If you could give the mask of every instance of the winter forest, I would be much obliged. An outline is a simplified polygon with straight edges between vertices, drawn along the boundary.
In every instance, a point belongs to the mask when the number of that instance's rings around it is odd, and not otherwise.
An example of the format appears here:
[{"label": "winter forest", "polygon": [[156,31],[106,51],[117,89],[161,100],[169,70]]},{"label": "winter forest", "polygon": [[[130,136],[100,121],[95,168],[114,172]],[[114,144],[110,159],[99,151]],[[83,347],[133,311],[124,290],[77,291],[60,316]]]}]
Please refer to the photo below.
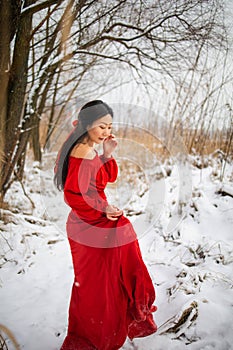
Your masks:
[{"label": "winter forest", "polygon": [[91,100],[100,99],[108,103],[114,110],[113,132],[119,142],[114,155],[120,170],[117,181],[108,185],[106,191],[109,201],[117,204],[132,223],[137,233],[144,260],[154,284],[158,310],[153,314],[159,330],[149,337],[131,340],[127,339],[122,350],[183,350],[233,350],[233,69],[233,2],[229,0],[36,0],[0,0],[0,133],[0,302],[0,350],[59,350],[67,330],[67,313],[73,278],[73,267],[66,234],[66,221],[70,208],[64,203],[63,194],[56,189],[53,182],[54,168],[57,153],[72,129],[72,124],[83,104]]}]

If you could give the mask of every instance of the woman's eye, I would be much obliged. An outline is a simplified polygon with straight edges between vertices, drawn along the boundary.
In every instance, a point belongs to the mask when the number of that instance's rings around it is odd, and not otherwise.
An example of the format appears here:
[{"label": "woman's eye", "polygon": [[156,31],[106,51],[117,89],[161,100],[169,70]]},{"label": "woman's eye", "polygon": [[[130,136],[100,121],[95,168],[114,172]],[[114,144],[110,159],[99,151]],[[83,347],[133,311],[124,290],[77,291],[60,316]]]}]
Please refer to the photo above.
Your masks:
[{"label": "woman's eye", "polygon": [[[100,125],[101,130],[102,129],[106,129],[106,127],[107,126],[102,126]],[[112,128],[112,126],[108,126],[110,127],[107,127],[107,129],[111,130]]]}]

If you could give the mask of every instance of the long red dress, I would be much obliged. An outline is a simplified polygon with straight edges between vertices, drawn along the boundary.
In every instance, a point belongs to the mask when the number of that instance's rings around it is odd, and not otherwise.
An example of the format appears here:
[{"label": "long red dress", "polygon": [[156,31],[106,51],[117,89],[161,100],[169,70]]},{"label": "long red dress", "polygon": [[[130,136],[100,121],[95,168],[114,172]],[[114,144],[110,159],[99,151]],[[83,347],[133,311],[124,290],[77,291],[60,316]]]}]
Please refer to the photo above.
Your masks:
[{"label": "long red dress", "polygon": [[152,282],[142,258],[136,234],[130,221],[122,214],[117,221],[112,221],[106,218],[104,211],[108,203],[104,192],[107,182],[114,182],[117,177],[118,168],[114,158],[105,158],[97,153],[94,159],[83,159],[70,156],[69,160],[68,173],[64,189],[64,199],[72,209],[67,220],[67,232],[71,250],[75,277],[73,285],[69,311],[68,333],[60,350],[117,350],[124,344],[127,336],[131,339],[146,336],[156,332],[157,328],[151,313],[157,309],[152,305],[155,299],[155,292]]}]

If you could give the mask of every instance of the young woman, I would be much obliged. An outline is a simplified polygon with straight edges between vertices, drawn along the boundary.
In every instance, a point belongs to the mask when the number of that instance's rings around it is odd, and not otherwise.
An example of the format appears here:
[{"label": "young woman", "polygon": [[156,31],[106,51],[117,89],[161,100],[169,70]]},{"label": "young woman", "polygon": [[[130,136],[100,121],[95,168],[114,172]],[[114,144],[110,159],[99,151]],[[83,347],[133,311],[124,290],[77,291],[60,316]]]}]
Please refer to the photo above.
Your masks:
[{"label": "young woman", "polygon": [[[131,223],[123,214],[122,210],[108,203],[104,190],[108,182],[114,182],[117,177],[117,164],[112,154],[117,145],[117,140],[111,132],[113,113],[112,109],[105,103],[99,100],[95,100],[86,104],[81,108],[75,128],[63,145],[57,159],[55,170],[55,183],[59,190],[64,190],[64,199],[71,209],[67,222],[67,233],[71,250],[74,270],[74,280],[69,310],[69,319],[67,335],[60,350],[115,350],[121,348],[128,336],[131,340],[136,337],[143,337],[156,332],[157,328],[152,315],[156,308],[153,304],[156,296],[152,282],[142,258],[136,234]],[[94,148],[95,144],[103,144],[103,154],[99,156]]]}]

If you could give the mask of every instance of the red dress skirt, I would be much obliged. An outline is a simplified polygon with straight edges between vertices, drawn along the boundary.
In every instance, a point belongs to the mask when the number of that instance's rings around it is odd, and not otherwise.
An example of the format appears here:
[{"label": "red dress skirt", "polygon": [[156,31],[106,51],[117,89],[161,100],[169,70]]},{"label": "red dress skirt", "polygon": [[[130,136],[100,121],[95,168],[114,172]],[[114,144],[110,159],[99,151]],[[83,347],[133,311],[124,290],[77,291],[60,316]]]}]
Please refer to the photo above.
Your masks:
[{"label": "red dress skirt", "polygon": [[70,157],[67,177],[64,189],[64,196],[66,203],[72,208],[67,221],[67,232],[71,250],[75,277],[72,289],[69,311],[68,333],[60,350],[117,350],[124,344],[127,336],[131,339],[146,336],[156,332],[157,328],[152,315],[156,308],[153,304],[155,297],[155,292],[152,282],[142,258],[136,234],[130,221],[123,215],[116,221],[108,220],[105,214],[105,209],[108,204],[104,191],[108,182],[114,182],[117,177],[118,168],[114,158],[107,159],[97,154],[93,160]]}]

